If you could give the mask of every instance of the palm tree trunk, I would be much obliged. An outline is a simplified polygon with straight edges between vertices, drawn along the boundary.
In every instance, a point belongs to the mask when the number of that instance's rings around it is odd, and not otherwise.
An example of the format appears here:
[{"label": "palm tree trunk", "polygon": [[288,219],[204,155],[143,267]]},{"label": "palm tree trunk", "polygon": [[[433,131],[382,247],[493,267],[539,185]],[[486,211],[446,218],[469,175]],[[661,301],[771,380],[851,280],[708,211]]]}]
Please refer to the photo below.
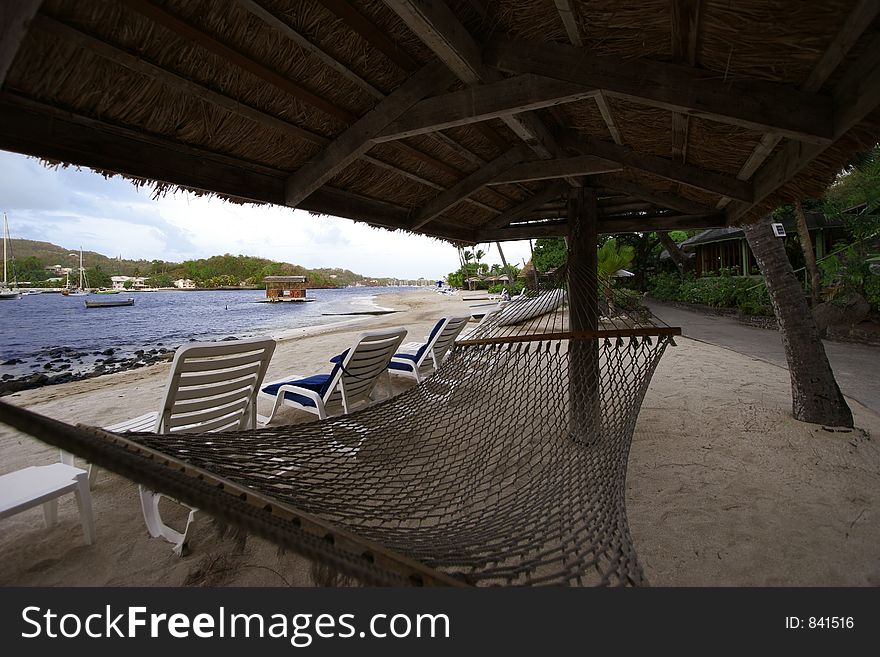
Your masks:
[{"label": "palm tree trunk", "polygon": [[802,288],[787,257],[782,239],[773,235],[768,218],[743,227],[748,243],[760,267],[781,332],[792,383],[792,412],[796,419],[806,422],[836,426],[853,427],[852,414],[840,390],[830,366],[815,322],[804,297]]},{"label": "palm tree trunk", "polygon": [[502,261],[504,269],[508,276],[509,280],[508,284],[510,293],[513,294],[513,290],[515,282],[515,274],[512,267],[510,267],[507,261],[501,246],[500,242],[496,242],[500,257]]},{"label": "palm tree trunk", "polygon": [[689,272],[691,268],[691,261],[672,239],[666,231],[660,231],[656,233],[662,245],[667,251],[681,274],[683,275]]},{"label": "palm tree trunk", "polygon": [[806,218],[801,201],[797,200],[795,203],[795,212],[797,220],[797,226],[798,234],[806,264],[807,271],[810,276],[810,282],[812,307],[815,308],[820,302],[819,296],[821,284],[820,274],[817,266],[813,244],[810,236]]}]

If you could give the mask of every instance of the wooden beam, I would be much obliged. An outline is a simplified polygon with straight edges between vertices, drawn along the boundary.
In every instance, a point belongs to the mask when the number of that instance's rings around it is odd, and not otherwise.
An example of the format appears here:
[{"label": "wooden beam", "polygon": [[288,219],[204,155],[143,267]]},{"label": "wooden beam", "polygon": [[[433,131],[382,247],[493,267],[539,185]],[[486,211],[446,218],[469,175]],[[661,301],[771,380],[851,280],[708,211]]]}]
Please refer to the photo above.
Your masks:
[{"label": "wooden beam", "polygon": [[490,184],[505,184],[567,177],[572,176],[592,175],[620,171],[622,167],[615,162],[591,155],[576,157],[526,162],[512,167],[492,180]]},{"label": "wooden beam", "polygon": [[[835,87],[832,97],[835,110],[834,137],[838,140],[880,105],[880,35],[873,38],[859,59],[850,66]],[[726,207],[729,223],[735,222],[769,195],[789,181],[826,150],[826,146],[788,141],[754,176],[755,199],[752,204],[734,202]]]},{"label": "wooden beam", "polygon": [[[231,113],[248,119],[260,125],[265,126],[318,145],[325,145],[331,142],[329,138],[309,131],[244,103],[235,98],[222,94],[120,49],[95,37],[45,15],[37,15],[32,23],[33,27],[47,31],[69,42],[85,48],[109,61],[164,84],[168,87],[198,98]],[[360,159],[437,190],[445,190],[443,186],[394,165],[363,154]],[[464,176],[460,171],[401,143],[399,150],[459,179]],[[473,199],[468,199],[469,203],[496,214],[501,211]],[[481,159],[477,164],[486,164]],[[506,197],[501,201],[510,202]]]},{"label": "wooden beam", "polygon": [[265,8],[261,3],[254,0],[234,0],[246,10],[314,56],[326,65],[375,98],[381,100],[385,94],[345,65],[322,50],[284,21]]},{"label": "wooden beam", "polygon": [[404,115],[389,125],[375,141],[389,141],[432,132],[452,127],[475,123],[527,111],[580,100],[592,96],[595,92],[582,86],[539,76],[523,75],[484,85],[477,85],[458,91],[426,99],[420,102]]},{"label": "wooden beam", "polygon": [[259,202],[283,205],[284,172],[252,164],[169,140],[81,116],[9,93],[0,94],[0,148],[29,155],[207,191]]},{"label": "wooden beam", "polygon": [[341,19],[354,31],[393,62],[407,72],[412,73],[421,67],[416,61],[382,30],[359,12],[345,0],[318,0],[322,5]]},{"label": "wooden beam", "polygon": [[[880,4],[875,0],[859,0],[842,27],[825,52],[819,62],[801,88],[804,92],[817,93],[843,60],[880,11]],[[762,138],[740,170],[737,177],[742,180],[748,180],[771,154],[782,139],[781,135],[774,133],[767,133]],[[726,197],[720,200],[717,207],[722,209],[732,200]]]},{"label": "wooden beam", "polygon": [[572,44],[577,47],[583,47],[583,40],[581,36],[576,17],[570,0],[554,0],[555,5],[568,37]]},{"label": "wooden beam", "polygon": [[[302,205],[301,209],[322,214],[346,218],[384,228],[399,230],[408,230],[408,212],[398,206],[362,195],[335,189],[325,186],[307,199]],[[422,234],[470,243],[475,243],[473,230],[448,223],[439,222],[420,231]]]},{"label": "wooden beam", "polygon": [[[597,224],[597,233],[602,234],[679,230],[702,230],[726,226],[724,213],[716,213],[705,215],[684,215],[629,218],[600,218]],[[529,224],[517,224],[506,228],[478,229],[474,235],[476,242],[521,240],[543,237],[564,236],[568,234],[567,223],[548,221]]]},{"label": "wooden beam", "polygon": [[387,125],[420,100],[433,91],[445,89],[453,81],[453,77],[439,62],[425,66],[379,103],[374,108],[341,134],[314,160],[301,168],[287,179],[286,190],[287,204],[294,207],[353,161],[368,151],[373,145],[372,141]]},{"label": "wooden beam", "polygon": [[634,202],[632,203],[624,203],[612,205],[604,205],[599,207],[600,216],[604,216],[609,217],[617,214],[633,212],[644,212],[650,210],[655,207],[653,204],[645,202]]},{"label": "wooden beam", "polygon": [[564,190],[569,187],[561,182],[556,182],[549,185],[543,190],[532,197],[503,212],[502,214],[486,223],[480,228],[483,230],[491,230],[501,228],[516,220],[523,218],[552,199],[556,199],[563,194]]},{"label": "wooden beam", "polygon": [[150,79],[158,81],[170,88],[205,101],[231,113],[314,144],[324,145],[330,142],[329,138],[304,129],[258,109],[245,104],[235,98],[222,94],[123,50],[100,39],[48,16],[40,14],[33,20],[34,27],[52,33],[68,42],[88,50],[113,63],[140,74]]},{"label": "wooden beam", "polygon": [[708,171],[695,166],[676,162],[660,157],[639,153],[627,147],[583,136],[573,131],[566,131],[561,140],[566,146],[582,153],[594,155],[630,168],[642,171],[701,190],[720,194],[748,202],[753,198],[753,191],[749,182]]},{"label": "wooden beam", "polygon": [[599,91],[595,96],[596,104],[613,140],[616,144],[623,145],[624,143],[622,136],[613,116],[611,109],[603,92]]},{"label": "wooden beam", "polygon": [[[692,66],[696,65],[699,28],[702,0],[673,0],[671,7],[671,45],[672,61],[676,63],[682,63]],[[672,112],[672,161],[686,163],[690,120],[688,115]]]},{"label": "wooden beam", "polygon": [[28,31],[30,22],[36,14],[43,0],[4,0],[0,5],[0,88],[4,84],[15,57]]},{"label": "wooden beam", "polygon": [[832,133],[832,108],[828,97],[794,90],[785,85],[757,80],[725,82],[712,73],[686,67],[644,59],[631,59],[610,55],[596,55],[586,50],[559,44],[506,41],[496,41],[484,52],[484,59],[501,70],[513,73],[532,73],[566,80],[603,90],[606,94],[661,108],[763,131],[776,131],[791,137],[815,143],[828,143]]},{"label": "wooden beam", "polygon": [[648,202],[663,208],[666,208],[687,214],[698,215],[710,213],[712,210],[694,201],[675,195],[659,192],[653,189],[613,175],[602,175],[592,179],[591,182],[598,186],[622,192],[634,197]]},{"label": "wooden beam", "polygon": [[702,0],[673,0],[671,4],[671,52],[673,61],[685,63],[689,66],[696,65]]},{"label": "wooden beam", "polygon": [[127,6],[184,39],[220,57],[259,78],[273,86],[345,123],[352,123],[357,119],[356,115],[319,96],[306,88],[229,46],[173,14],[147,0],[122,0]]},{"label": "wooden beam", "polygon": [[[75,114],[10,93],[2,93],[0,97],[0,149],[121,174],[258,202],[284,206],[285,172],[136,131]],[[302,204],[302,209],[393,228],[408,228],[408,212],[404,208],[349,192],[325,187]],[[448,223],[437,222],[419,232],[447,239],[472,242],[473,230]]]},{"label": "wooden beam", "polygon": [[475,192],[504,171],[524,159],[525,155],[521,146],[516,146],[497,158],[460,181],[452,187],[436,196],[414,213],[409,230],[418,230],[448,209],[452,207]]},{"label": "wooden beam", "polygon": [[[480,47],[445,3],[440,0],[384,0],[385,4],[400,17],[415,34],[466,84],[491,83],[501,80],[500,74],[484,65]],[[504,116],[501,120],[541,158],[549,159],[561,153],[551,133],[538,117],[525,112],[520,114]]]},{"label": "wooden beam", "polygon": [[505,228],[485,229],[478,229],[475,233],[475,237],[478,242],[506,241],[532,239],[547,237],[567,236],[568,232],[567,223],[563,222],[536,222],[532,224],[518,225]]}]

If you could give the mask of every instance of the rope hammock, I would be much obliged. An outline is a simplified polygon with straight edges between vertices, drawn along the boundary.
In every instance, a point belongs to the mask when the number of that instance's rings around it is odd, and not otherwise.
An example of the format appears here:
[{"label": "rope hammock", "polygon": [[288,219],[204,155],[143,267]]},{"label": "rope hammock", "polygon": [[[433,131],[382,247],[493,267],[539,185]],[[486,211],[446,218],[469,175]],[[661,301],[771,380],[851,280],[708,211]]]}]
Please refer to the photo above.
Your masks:
[{"label": "rope hammock", "polygon": [[[630,536],[624,502],[627,458],[638,411],[658,361],[679,330],[662,326],[644,311],[629,311],[604,280],[567,287],[564,276],[512,301],[459,342],[436,374],[400,395],[354,414],[306,424],[217,433],[114,434],[92,427],[70,425],[0,402],[0,420],[48,443],[301,554],[366,583],[398,585],[646,585]],[[583,304],[583,290],[594,292]]]}]

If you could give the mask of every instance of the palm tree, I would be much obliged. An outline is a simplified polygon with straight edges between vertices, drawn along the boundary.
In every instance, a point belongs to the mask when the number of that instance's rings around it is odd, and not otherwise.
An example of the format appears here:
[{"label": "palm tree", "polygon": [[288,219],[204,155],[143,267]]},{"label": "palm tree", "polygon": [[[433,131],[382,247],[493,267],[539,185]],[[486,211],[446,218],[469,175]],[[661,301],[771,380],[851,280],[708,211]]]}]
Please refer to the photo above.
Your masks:
[{"label": "palm tree", "polygon": [[630,265],[634,257],[634,250],[632,246],[626,245],[619,245],[615,239],[611,238],[604,243],[598,250],[598,259],[597,268],[600,281],[605,297],[605,314],[610,316],[614,311],[612,286],[614,273]]},{"label": "palm tree", "polygon": [[771,229],[769,217],[742,227],[749,245],[761,270],[779,326],[789,367],[792,384],[792,408],[795,419],[811,423],[849,427],[853,426],[852,414],[838,386],[826,355],[817,326],[804,298],[803,291],[790,263],[782,240],[776,237]]}]

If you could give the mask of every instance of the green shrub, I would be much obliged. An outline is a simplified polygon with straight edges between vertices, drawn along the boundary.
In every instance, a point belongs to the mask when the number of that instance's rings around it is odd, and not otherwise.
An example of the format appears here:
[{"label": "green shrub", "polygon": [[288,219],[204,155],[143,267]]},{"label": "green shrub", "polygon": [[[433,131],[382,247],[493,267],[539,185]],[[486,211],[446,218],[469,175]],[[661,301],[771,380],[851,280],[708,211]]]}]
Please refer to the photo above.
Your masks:
[{"label": "green shrub", "polygon": [[864,289],[864,295],[873,310],[880,311],[880,275],[872,274],[866,278]]},{"label": "green shrub", "polygon": [[638,291],[622,287],[614,289],[613,296],[614,304],[620,309],[628,311],[632,311],[637,310],[643,307],[642,296]]},{"label": "green shrub", "polygon": [[666,272],[657,274],[648,278],[647,285],[650,294],[655,298],[662,301],[679,300],[680,288],[682,281],[681,276],[676,272]]}]

